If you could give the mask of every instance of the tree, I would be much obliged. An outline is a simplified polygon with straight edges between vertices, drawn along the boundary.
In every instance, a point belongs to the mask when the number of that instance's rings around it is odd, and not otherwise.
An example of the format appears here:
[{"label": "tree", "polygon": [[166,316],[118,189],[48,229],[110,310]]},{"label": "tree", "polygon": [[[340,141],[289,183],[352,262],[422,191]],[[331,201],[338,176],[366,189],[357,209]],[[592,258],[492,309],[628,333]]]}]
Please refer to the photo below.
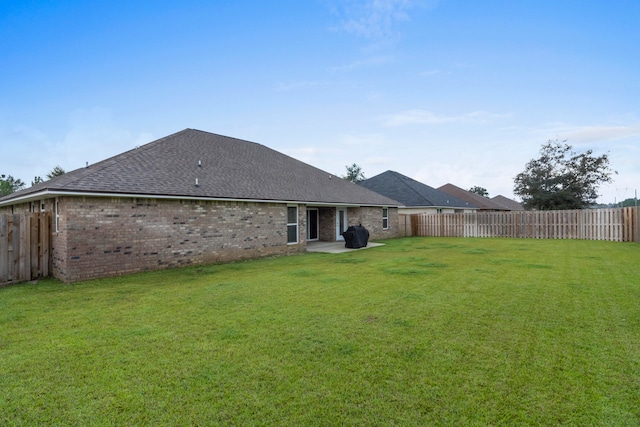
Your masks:
[{"label": "tree", "polygon": [[25,183],[19,179],[16,179],[10,175],[1,174],[0,177],[0,197],[5,196],[12,193],[22,189],[25,187]]},{"label": "tree", "polygon": [[48,179],[51,179],[64,174],[66,173],[64,169],[57,165],[46,175]]},{"label": "tree", "polygon": [[343,179],[356,183],[364,181],[365,177],[361,167],[355,163],[350,166],[346,166],[347,174],[343,178]]},{"label": "tree", "polygon": [[540,150],[541,156],[537,159],[533,159],[526,164],[525,170],[515,177],[514,193],[522,198],[524,208],[543,210],[576,209],[582,209],[594,204],[598,196],[597,190],[600,184],[612,181],[608,155],[594,156],[592,149],[578,155],[570,145],[566,144],[566,140],[561,142],[549,140]]},{"label": "tree", "polygon": [[620,204],[621,207],[633,207],[638,206],[638,199],[636,198],[629,198],[627,199],[626,199],[622,202]]},{"label": "tree", "polygon": [[474,186],[468,190],[469,192],[477,194],[484,197],[489,197],[489,194],[486,188],[481,187],[477,186]]}]

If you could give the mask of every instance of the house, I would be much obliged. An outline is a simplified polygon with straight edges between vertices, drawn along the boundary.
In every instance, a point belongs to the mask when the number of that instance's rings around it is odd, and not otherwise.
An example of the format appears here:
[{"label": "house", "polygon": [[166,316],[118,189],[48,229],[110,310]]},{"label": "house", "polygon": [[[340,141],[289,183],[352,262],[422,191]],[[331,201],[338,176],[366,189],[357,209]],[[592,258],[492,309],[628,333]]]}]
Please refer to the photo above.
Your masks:
[{"label": "house", "polygon": [[454,197],[458,198],[476,206],[478,211],[509,211],[510,209],[487,198],[465,190],[449,183],[438,188],[438,190],[442,191]]},{"label": "house", "polygon": [[492,198],[490,199],[494,202],[499,204],[512,211],[524,211],[524,207],[518,202],[514,200],[501,195],[499,195]]},{"label": "house", "polygon": [[472,204],[445,193],[394,171],[389,170],[359,183],[359,185],[400,202],[399,214],[430,213],[467,213],[475,211],[476,207]]},{"label": "house", "polygon": [[54,277],[68,282],[192,264],[221,262],[267,256],[304,252],[309,241],[341,241],[342,233],[350,225],[362,224],[369,230],[372,240],[398,236],[398,202],[256,143],[191,129],[187,129],[91,165],[76,170],[0,199],[0,214],[45,211],[52,211],[52,269]]}]

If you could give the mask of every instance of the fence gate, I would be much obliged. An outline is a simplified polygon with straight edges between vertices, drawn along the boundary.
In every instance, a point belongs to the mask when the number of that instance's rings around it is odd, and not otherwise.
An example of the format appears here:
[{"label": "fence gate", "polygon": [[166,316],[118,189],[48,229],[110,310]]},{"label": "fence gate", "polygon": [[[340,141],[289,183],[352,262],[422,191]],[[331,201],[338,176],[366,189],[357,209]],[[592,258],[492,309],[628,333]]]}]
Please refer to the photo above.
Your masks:
[{"label": "fence gate", "polygon": [[12,283],[27,281],[49,276],[51,263],[51,212],[43,213],[0,215],[0,286]]}]

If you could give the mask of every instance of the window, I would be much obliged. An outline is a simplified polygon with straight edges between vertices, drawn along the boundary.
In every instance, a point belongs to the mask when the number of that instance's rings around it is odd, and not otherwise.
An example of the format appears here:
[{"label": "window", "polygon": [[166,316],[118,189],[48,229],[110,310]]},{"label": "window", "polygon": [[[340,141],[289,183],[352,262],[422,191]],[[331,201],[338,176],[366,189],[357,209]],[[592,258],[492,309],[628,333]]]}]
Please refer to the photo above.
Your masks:
[{"label": "window", "polygon": [[383,229],[385,229],[385,230],[389,228],[388,223],[388,208],[383,208],[382,211],[382,217]]},{"label": "window", "polygon": [[287,244],[293,244],[298,243],[298,206],[287,206]]}]

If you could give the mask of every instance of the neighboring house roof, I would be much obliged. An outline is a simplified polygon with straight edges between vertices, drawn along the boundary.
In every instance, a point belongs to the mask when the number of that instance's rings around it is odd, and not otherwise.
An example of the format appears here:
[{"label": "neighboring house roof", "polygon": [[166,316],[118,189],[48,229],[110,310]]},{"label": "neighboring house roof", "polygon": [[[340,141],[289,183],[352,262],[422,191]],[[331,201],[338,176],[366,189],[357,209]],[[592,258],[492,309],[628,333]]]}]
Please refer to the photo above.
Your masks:
[{"label": "neighboring house roof", "polygon": [[344,204],[370,206],[399,206],[398,202],[283,154],[260,144],[192,129],[187,129],[94,164],[70,172],[0,199],[0,205],[5,205],[49,195],[82,194],[186,198],[236,199],[260,201],[299,202],[322,204]]},{"label": "neighboring house roof", "polygon": [[466,201],[474,205],[478,208],[484,210],[495,210],[504,211],[509,209],[487,198],[471,192],[462,189],[452,184],[448,183],[438,188],[440,190],[453,196]]},{"label": "neighboring house roof", "polygon": [[520,211],[524,210],[524,207],[518,202],[501,195],[499,195],[492,198],[490,199],[493,201],[505,207],[510,210],[515,211]]},{"label": "neighboring house roof", "polygon": [[389,170],[359,183],[359,185],[401,202],[404,207],[415,207],[458,208],[475,209],[475,206],[469,203],[410,178],[397,172]]}]

